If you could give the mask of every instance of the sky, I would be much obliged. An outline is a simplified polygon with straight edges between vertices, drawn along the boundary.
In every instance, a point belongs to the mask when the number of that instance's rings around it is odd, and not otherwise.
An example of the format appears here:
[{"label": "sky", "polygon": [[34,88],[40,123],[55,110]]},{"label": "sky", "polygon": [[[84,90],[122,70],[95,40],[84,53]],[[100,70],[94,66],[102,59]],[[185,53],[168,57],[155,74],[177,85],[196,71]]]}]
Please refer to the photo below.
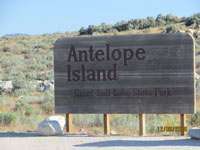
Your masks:
[{"label": "sky", "polygon": [[115,24],[116,22],[124,20],[127,21],[131,19],[141,18],[145,18],[152,15],[155,19],[159,13],[166,15],[171,13],[176,16],[187,17],[199,12],[200,12],[200,0],[95,0],[30,0],[0,0],[0,36],[7,34],[13,34],[18,33],[36,35],[48,33],[78,31],[82,26],[85,27],[92,24],[95,25],[100,25],[103,21],[107,24]]}]

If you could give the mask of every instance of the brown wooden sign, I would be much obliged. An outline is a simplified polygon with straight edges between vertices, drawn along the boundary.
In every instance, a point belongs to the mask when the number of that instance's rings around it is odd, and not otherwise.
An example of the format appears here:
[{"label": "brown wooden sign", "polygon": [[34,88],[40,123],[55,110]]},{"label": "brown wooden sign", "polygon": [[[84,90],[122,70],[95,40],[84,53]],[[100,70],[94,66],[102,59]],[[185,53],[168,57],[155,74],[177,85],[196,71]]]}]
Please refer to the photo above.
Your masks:
[{"label": "brown wooden sign", "polygon": [[141,113],[195,113],[195,86],[194,71],[195,67],[194,42],[193,38],[189,34],[183,33],[175,33],[173,34],[159,34],[137,35],[98,36],[92,37],[78,37],[62,38],[57,40],[54,46],[54,63],[55,85],[55,112],[58,113]]}]

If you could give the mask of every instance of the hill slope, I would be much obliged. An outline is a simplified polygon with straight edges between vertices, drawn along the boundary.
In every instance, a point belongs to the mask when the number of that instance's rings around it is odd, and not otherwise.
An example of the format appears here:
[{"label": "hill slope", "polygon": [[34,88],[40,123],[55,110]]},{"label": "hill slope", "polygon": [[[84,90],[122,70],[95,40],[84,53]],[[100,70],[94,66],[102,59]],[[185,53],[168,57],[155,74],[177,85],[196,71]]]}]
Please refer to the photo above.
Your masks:
[{"label": "hill slope", "polygon": [[[131,20],[127,22],[119,22],[112,26],[112,25],[101,24],[100,26],[90,26],[87,28],[81,28],[79,31],[67,33],[60,33],[48,34],[33,36],[20,34],[13,36],[8,35],[0,38],[0,113],[0,130],[35,130],[39,121],[46,116],[53,113],[54,99],[53,92],[54,94],[53,81],[53,45],[56,40],[61,37],[82,36],[86,36],[90,35],[94,36],[103,35],[130,34],[141,34],[173,32],[182,32],[187,31],[193,34],[196,41],[196,70],[200,75],[200,32],[198,18],[200,21],[200,14],[197,14],[197,19],[195,15],[188,18],[184,17],[180,18],[172,16],[158,16],[155,20],[151,18],[135,20]],[[99,132],[98,126],[102,124],[102,119],[99,115],[91,116],[87,119],[80,115],[77,115],[74,119],[74,124],[77,126],[84,126],[88,127],[92,124],[97,127],[93,132]],[[113,126],[117,128],[120,124],[120,120],[125,120],[129,123],[125,122],[121,124],[122,127],[127,126],[128,129],[137,128],[139,127],[132,127],[130,120],[136,120],[138,119],[136,115],[128,115],[124,117],[118,117],[121,115],[113,115],[112,119]],[[167,116],[158,117],[156,121],[158,123],[166,124],[170,122],[170,124],[178,124],[177,116],[173,116],[170,120]],[[153,124],[149,124],[150,133],[156,132],[157,127]],[[198,80],[197,87],[197,96],[200,97],[200,83]],[[150,121],[154,115],[147,117]],[[195,122],[191,122],[190,125],[194,125]],[[200,104],[198,102],[198,108],[200,108]],[[83,123],[85,119],[88,123]],[[120,129],[124,132],[127,131]]]}]

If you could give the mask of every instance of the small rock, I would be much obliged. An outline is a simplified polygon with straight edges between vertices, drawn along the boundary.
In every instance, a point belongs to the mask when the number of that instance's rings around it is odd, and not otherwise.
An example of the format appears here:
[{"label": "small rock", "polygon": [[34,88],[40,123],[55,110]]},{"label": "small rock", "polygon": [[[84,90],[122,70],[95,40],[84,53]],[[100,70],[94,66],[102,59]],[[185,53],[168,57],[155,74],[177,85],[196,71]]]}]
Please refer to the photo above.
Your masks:
[{"label": "small rock", "polygon": [[79,134],[84,135],[86,135],[86,131],[82,128],[79,130]]},{"label": "small rock", "polygon": [[49,136],[58,135],[62,135],[63,133],[63,129],[65,125],[66,121],[65,123],[65,117],[61,116],[51,116],[47,118],[46,119],[39,123],[37,130],[38,135]]},{"label": "small rock", "polygon": [[111,130],[110,133],[112,135],[116,135],[117,133],[113,130]]},{"label": "small rock", "polygon": [[36,88],[35,88],[37,92],[43,92],[44,90],[44,85],[43,81],[39,80],[37,82]]},{"label": "small rock", "polygon": [[199,80],[200,79],[200,75],[197,73],[195,73],[196,79]]},{"label": "small rock", "polygon": [[46,81],[38,80],[37,82],[36,89],[35,87],[36,91],[41,92],[45,91],[51,88],[52,89],[54,89],[54,82],[52,81],[44,80]]},{"label": "small rock", "polygon": [[189,136],[193,138],[200,139],[200,128],[191,128],[193,129],[189,129],[188,134]]}]

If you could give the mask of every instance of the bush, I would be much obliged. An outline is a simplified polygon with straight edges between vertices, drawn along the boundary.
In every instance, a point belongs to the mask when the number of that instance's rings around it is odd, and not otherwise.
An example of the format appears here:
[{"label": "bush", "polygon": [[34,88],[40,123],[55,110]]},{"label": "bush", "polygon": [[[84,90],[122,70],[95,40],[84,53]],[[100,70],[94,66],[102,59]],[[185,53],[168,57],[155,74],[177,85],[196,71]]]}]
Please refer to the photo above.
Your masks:
[{"label": "bush", "polygon": [[[174,126],[179,125],[179,121],[175,118],[177,117],[176,115],[168,114],[149,114],[147,115],[146,116],[146,125],[147,131],[151,134],[159,133],[158,132],[158,126]],[[169,134],[171,134],[170,132]]]},{"label": "bush", "polygon": [[3,53],[4,52],[10,52],[11,51],[11,47],[6,45],[2,48]]},{"label": "bush", "polygon": [[191,115],[189,118],[189,123],[193,126],[191,127],[196,127],[200,126],[200,110],[197,110],[196,114]]},{"label": "bush", "polygon": [[118,32],[131,30],[134,29],[145,29],[151,27],[158,26],[162,26],[168,24],[177,23],[185,21],[187,26],[192,25],[194,25],[196,28],[199,24],[200,26],[200,13],[197,13],[192,16],[187,18],[185,17],[179,18],[181,17],[174,16],[173,14],[169,14],[165,16],[164,16],[161,14],[159,14],[156,19],[153,19],[155,18],[150,16],[145,19],[146,18],[140,19],[132,19],[128,21],[120,21],[115,24],[116,25],[111,25],[104,23],[98,26],[93,25],[89,25],[87,28],[81,27],[79,31],[79,35],[99,35],[96,33],[111,33],[113,28],[114,29],[118,31]]},{"label": "bush", "polygon": [[40,104],[44,103],[46,99],[44,98],[44,94],[40,94],[42,95],[35,96],[27,95],[23,96],[22,101],[24,101],[29,104]]},{"label": "bush", "polygon": [[42,105],[41,107],[46,114],[49,114],[53,112],[53,104],[49,102],[47,102],[43,104]]},{"label": "bush", "polygon": [[22,98],[22,99],[18,101],[15,105],[15,111],[17,111],[24,112],[25,116],[38,115],[40,114],[40,110],[39,110],[35,108],[29,104],[28,105],[27,101]]},{"label": "bush", "polygon": [[15,105],[15,109],[16,111],[21,110],[26,108],[28,104],[27,102],[23,100],[18,100],[20,101],[17,101]]},{"label": "bush", "polygon": [[10,125],[10,124],[15,122],[16,118],[16,116],[14,112],[3,112],[5,113],[0,113],[0,124],[5,125]]},{"label": "bush", "polygon": [[195,25],[193,26],[198,26],[200,23],[200,13],[197,13],[192,16],[188,18],[187,19],[186,23],[185,24],[186,26]]},{"label": "bush", "polygon": [[13,97],[11,97],[8,95],[0,95],[1,99],[0,97],[0,106],[3,107],[15,104],[15,100],[14,102]]},{"label": "bush", "polygon": [[170,25],[172,26],[168,26],[165,30],[166,30],[166,33],[174,33],[178,32],[179,29],[178,28],[176,25]]},{"label": "bush", "polygon": [[73,124],[77,126],[89,127],[102,126],[103,124],[103,115],[99,114],[86,114],[88,115],[84,114],[77,114],[73,115]]},{"label": "bush", "polygon": [[161,14],[159,14],[156,19],[156,24],[157,26],[161,26],[166,24],[165,17]]},{"label": "bush", "polygon": [[97,36],[102,35],[97,31],[96,31],[92,33],[92,36]]},{"label": "bush", "polygon": [[168,14],[165,19],[167,23],[175,23],[180,22],[181,19],[180,19],[172,14]]},{"label": "bush", "polygon": [[96,134],[97,135],[102,133],[102,129],[100,128],[94,127],[93,130],[94,134]]},{"label": "bush", "polygon": [[110,33],[118,33],[118,30],[116,29],[111,29],[107,32]]},{"label": "bush", "polygon": [[18,88],[20,89],[15,89],[14,93],[12,94],[16,97],[23,96],[26,95],[27,95],[31,92],[26,88]]},{"label": "bush", "polygon": [[[110,25],[103,23],[101,25],[97,26],[93,25],[89,25],[87,28],[81,27],[79,31],[79,35],[99,35],[96,33],[109,33],[125,31],[136,29],[145,29],[156,26],[162,26],[167,24],[183,22],[184,21],[189,18],[182,17],[182,18],[169,14],[166,16],[161,15],[163,14],[159,14],[155,20],[154,17],[150,16],[146,18],[140,19],[132,19],[128,21],[120,21],[113,25]],[[198,24],[200,24],[198,17],[200,15],[195,15],[195,17],[191,17],[188,22],[192,22],[187,24],[192,24],[195,22],[196,26]],[[193,19],[194,18],[196,19]],[[196,21],[193,21],[194,20]]]},{"label": "bush", "polygon": [[25,111],[25,115],[28,116],[35,115],[39,115],[40,114],[40,110],[37,109],[30,105],[27,105],[27,107]]},{"label": "bush", "polygon": [[134,123],[139,121],[138,116],[139,115],[133,114],[125,114],[117,115],[113,114],[111,117],[111,126],[118,128],[134,129],[137,130],[139,126],[138,127],[138,123],[136,124]]}]

